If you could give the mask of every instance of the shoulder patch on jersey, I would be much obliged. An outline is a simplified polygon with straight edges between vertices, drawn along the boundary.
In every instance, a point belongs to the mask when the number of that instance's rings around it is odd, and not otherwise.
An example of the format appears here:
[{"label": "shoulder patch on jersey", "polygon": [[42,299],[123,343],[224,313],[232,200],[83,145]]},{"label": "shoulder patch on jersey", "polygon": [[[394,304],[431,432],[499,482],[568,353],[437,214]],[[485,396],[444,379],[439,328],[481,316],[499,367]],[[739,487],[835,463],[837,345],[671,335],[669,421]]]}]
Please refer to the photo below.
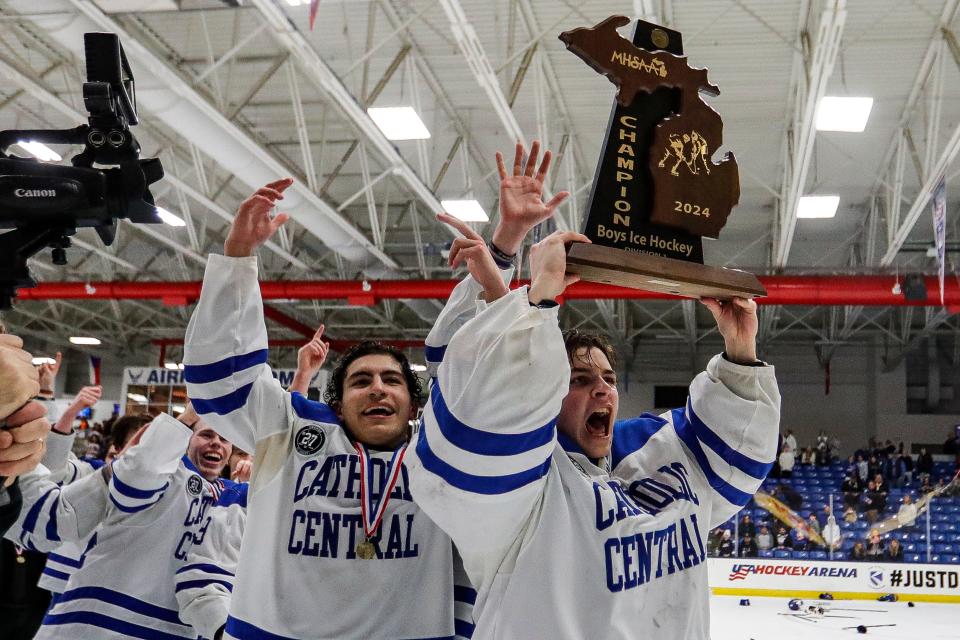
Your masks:
[{"label": "shoulder patch on jersey", "polygon": [[187,479],[186,488],[187,493],[194,496],[198,496],[201,494],[203,486],[203,479],[198,475],[192,475]]},{"label": "shoulder patch on jersey", "polygon": [[301,428],[297,433],[294,439],[294,445],[297,452],[301,455],[308,456],[313,455],[322,449],[325,443],[325,434],[319,426],[315,425],[308,425]]}]

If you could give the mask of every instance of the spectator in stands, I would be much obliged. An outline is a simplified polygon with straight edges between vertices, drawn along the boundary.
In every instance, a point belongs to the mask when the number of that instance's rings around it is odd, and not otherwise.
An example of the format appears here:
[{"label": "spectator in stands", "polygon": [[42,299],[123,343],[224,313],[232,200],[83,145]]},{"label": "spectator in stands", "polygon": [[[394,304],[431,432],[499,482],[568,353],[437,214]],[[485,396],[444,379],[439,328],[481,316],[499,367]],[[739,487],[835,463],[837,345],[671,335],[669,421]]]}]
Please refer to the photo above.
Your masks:
[{"label": "spectator in stands", "polygon": [[857,463],[854,456],[850,455],[848,457],[846,466],[844,470],[844,477],[852,474],[858,475],[859,471]]},{"label": "spectator in stands", "polygon": [[866,549],[863,542],[858,540],[854,543],[853,547],[850,552],[849,559],[851,561],[865,561],[867,558],[866,553]]},{"label": "spectator in stands", "polygon": [[890,541],[884,553],[884,559],[889,562],[902,562],[903,558],[903,548],[899,540],[893,537]]},{"label": "spectator in stands", "polygon": [[869,458],[867,465],[867,478],[875,478],[877,475],[882,473],[882,467],[877,456],[872,454]]},{"label": "spectator in stands", "polygon": [[816,460],[814,450],[810,447],[806,447],[801,454],[800,463],[801,466],[810,466],[814,464]]},{"label": "spectator in stands", "polygon": [[740,558],[754,558],[758,556],[758,545],[755,539],[748,534],[743,537],[740,543],[738,554]]},{"label": "spectator in stands", "polygon": [[794,551],[808,551],[815,550],[816,546],[812,541],[807,538],[802,529],[796,529],[793,533],[794,538],[792,547]]},{"label": "spectator in stands", "polygon": [[838,460],[840,455],[841,447],[841,443],[839,439],[835,434],[830,438],[830,442],[829,451],[831,460]]},{"label": "spectator in stands", "polygon": [[879,558],[884,555],[885,547],[884,543],[877,529],[872,529],[868,535],[866,549],[866,555],[871,558]]},{"label": "spectator in stands", "polygon": [[873,523],[882,516],[886,505],[886,494],[878,491],[877,491],[874,481],[868,482],[867,490],[862,494],[859,509],[864,515],[868,522]]},{"label": "spectator in stands", "polygon": [[883,475],[879,474],[876,474],[873,479],[876,491],[883,493],[889,493],[889,486]]},{"label": "spectator in stands", "polygon": [[841,531],[837,523],[835,518],[831,515],[824,526],[821,534],[829,548],[834,550],[840,547],[842,540],[842,536]]},{"label": "spectator in stands", "polygon": [[780,478],[792,478],[792,471],[795,464],[795,456],[793,450],[788,444],[784,444],[783,449],[778,458],[780,469]]},{"label": "spectator in stands", "polygon": [[732,537],[732,534],[730,530],[724,530],[718,548],[718,556],[724,558],[730,558],[735,556],[736,552],[736,547]]},{"label": "spectator in stands", "polygon": [[901,441],[898,456],[899,463],[903,471],[899,487],[907,486],[911,486],[913,482],[914,462],[911,455],[905,452],[903,443]]},{"label": "spectator in stands", "polygon": [[742,537],[749,535],[752,539],[756,537],[756,527],[749,514],[745,513],[741,519],[739,526],[739,532]]},{"label": "spectator in stands", "polygon": [[868,477],[869,466],[867,462],[862,454],[858,454],[856,460],[858,475],[861,483],[865,483]]},{"label": "spectator in stands", "polygon": [[884,469],[884,476],[892,486],[901,486],[904,470],[901,455],[895,454],[886,458],[883,465]]},{"label": "spectator in stands", "polygon": [[708,555],[716,557],[719,547],[723,538],[723,534],[725,530],[721,527],[714,528],[708,536]]},{"label": "spectator in stands", "polygon": [[929,473],[921,478],[921,485],[919,489],[920,494],[923,495],[930,492],[934,490],[934,486],[931,484],[931,478]]},{"label": "spectator in stands", "polygon": [[774,542],[775,542],[775,549],[780,550],[791,550],[793,547],[793,540],[790,534],[783,525],[780,525],[777,530]]},{"label": "spectator in stands", "polygon": [[859,474],[849,474],[842,484],[841,489],[844,495],[844,505],[847,507],[853,507],[859,503],[863,487]]},{"label": "spectator in stands", "polygon": [[816,446],[817,449],[822,448],[829,448],[829,441],[828,436],[825,431],[821,429],[817,437]]},{"label": "spectator in stands", "polygon": [[791,450],[795,452],[798,451],[798,444],[796,439],[791,429],[788,429],[783,439],[784,445],[789,446]]},{"label": "spectator in stands", "polygon": [[808,518],[808,525],[810,526],[811,530],[818,534],[821,534],[821,525],[815,513],[811,513]]},{"label": "spectator in stands", "polygon": [[918,514],[916,505],[913,501],[912,496],[908,494],[904,496],[903,501],[899,509],[896,517],[900,525],[906,527],[910,527],[914,525]]},{"label": "spectator in stands", "polygon": [[934,462],[932,456],[926,448],[927,447],[922,447],[916,463],[916,468],[921,484],[925,484],[925,480],[929,480],[934,468]]},{"label": "spectator in stands", "polygon": [[882,455],[884,455],[887,457],[892,457],[896,452],[896,448],[892,441],[888,439],[885,443],[883,449]]},{"label": "spectator in stands", "polygon": [[765,551],[770,550],[773,546],[773,538],[767,526],[761,526],[760,531],[756,539],[756,543],[759,550],[763,550]]},{"label": "spectator in stands", "polygon": [[849,524],[854,524],[858,518],[856,510],[852,506],[848,506],[845,510],[843,514],[843,520]]}]

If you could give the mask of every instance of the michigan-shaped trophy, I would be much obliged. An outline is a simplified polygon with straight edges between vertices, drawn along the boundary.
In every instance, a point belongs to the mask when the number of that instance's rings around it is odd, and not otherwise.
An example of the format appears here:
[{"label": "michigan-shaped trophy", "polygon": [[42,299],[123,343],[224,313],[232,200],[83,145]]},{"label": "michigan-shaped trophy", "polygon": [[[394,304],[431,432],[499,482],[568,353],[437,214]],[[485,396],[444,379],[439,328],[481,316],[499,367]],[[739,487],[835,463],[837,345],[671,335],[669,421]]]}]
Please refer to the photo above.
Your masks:
[{"label": "michigan-shaped trophy", "polygon": [[737,161],[729,151],[716,163],[713,157],[722,144],[722,122],[719,114],[703,101],[701,94],[719,95],[719,89],[709,82],[706,69],[691,67],[682,52],[681,33],[643,21],[637,23],[632,43],[616,31],[631,22],[626,16],[613,16],[593,27],[570,30],[559,36],[568,49],[619,87],[594,180],[583,231],[594,244],[573,244],[568,255],[568,270],[588,280],[694,297],[766,296],[766,290],[754,275],[736,270],[703,265],[702,236],[716,238],[740,197]]}]

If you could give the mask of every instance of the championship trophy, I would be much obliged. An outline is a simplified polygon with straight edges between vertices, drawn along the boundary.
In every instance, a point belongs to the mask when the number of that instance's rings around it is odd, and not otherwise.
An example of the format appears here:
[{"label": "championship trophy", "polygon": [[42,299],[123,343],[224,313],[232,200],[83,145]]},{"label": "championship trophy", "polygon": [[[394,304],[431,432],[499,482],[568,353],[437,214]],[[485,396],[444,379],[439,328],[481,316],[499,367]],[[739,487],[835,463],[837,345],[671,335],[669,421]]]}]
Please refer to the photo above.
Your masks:
[{"label": "championship trophy", "polygon": [[730,298],[764,296],[767,291],[752,273],[703,265],[702,236],[717,238],[740,194],[738,167],[731,152],[715,163],[711,157],[722,144],[722,118],[700,96],[701,91],[716,96],[720,90],[708,81],[706,69],[690,67],[682,52],[681,33],[639,20],[631,43],[616,31],[631,22],[626,16],[613,16],[593,27],[573,29],[558,36],[568,49],[618,86],[617,100],[613,107],[605,141],[597,167],[583,231],[593,244],[574,243],[567,254],[568,271],[588,280],[691,297]]}]

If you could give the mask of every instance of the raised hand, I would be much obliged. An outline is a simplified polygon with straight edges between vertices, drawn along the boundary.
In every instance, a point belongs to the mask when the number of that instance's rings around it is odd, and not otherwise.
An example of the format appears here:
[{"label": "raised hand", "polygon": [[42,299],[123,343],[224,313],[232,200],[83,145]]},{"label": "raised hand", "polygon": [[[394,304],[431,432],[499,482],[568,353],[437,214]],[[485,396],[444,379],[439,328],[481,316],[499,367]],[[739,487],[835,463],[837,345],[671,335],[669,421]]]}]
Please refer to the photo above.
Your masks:
[{"label": "raised hand", "polygon": [[566,191],[559,192],[546,204],[542,199],[544,181],[552,159],[552,154],[549,150],[545,152],[538,170],[536,166],[540,148],[540,141],[533,141],[525,167],[523,164],[524,145],[518,142],[516,146],[512,175],[507,173],[503,157],[499,151],[496,155],[497,165],[501,180],[500,187],[500,220],[492,238],[493,243],[501,250],[510,255],[518,252],[526,235],[533,227],[552,216],[557,208],[570,194]]},{"label": "raised hand", "polygon": [[731,361],[742,364],[751,364],[757,362],[756,351],[756,340],[758,329],[758,319],[756,302],[750,299],[736,297],[729,301],[722,301],[712,298],[702,298],[701,302],[708,308],[713,315],[720,333],[724,337],[726,355]]},{"label": "raised hand", "polygon": [[557,231],[531,247],[530,258],[531,286],[528,295],[530,302],[536,304],[546,300],[552,300],[564,292],[567,286],[579,280],[579,275],[566,273],[566,246],[573,242],[582,242],[591,243],[590,239],[583,235],[572,231]]},{"label": "raised hand", "polygon": [[489,303],[507,294],[509,290],[504,283],[499,269],[494,261],[489,249],[481,236],[460,219],[445,213],[441,213],[436,216],[439,221],[452,227],[461,233],[464,237],[455,239],[452,243],[449,258],[449,263],[451,267],[465,266],[473,277],[484,289],[484,299]]},{"label": "raised hand", "polygon": [[252,474],[253,464],[249,458],[245,458],[237,461],[235,467],[231,469],[231,480],[235,482],[242,483],[249,482]]},{"label": "raised hand", "polygon": [[62,360],[62,356],[61,352],[57,352],[55,358],[55,363],[51,364],[42,364],[38,366],[38,371],[40,390],[41,395],[52,395],[54,388],[55,380],[61,366]]},{"label": "raised hand", "polygon": [[329,343],[321,340],[325,327],[322,323],[310,341],[301,347],[298,351],[298,372],[302,370],[306,373],[310,373],[310,379],[321,368],[325,361],[329,350]]},{"label": "raised hand", "polygon": [[288,215],[282,212],[271,218],[271,213],[277,201],[283,199],[283,192],[294,183],[292,178],[285,178],[268,184],[261,188],[241,203],[224,244],[224,254],[231,257],[246,257],[252,255],[256,249],[270,239],[279,227],[287,221]]},{"label": "raised hand", "polygon": [[71,406],[76,406],[78,411],[94,406],[100,400],[102,393],[102,387],[99,385],[83,387],[77,395]]}]

